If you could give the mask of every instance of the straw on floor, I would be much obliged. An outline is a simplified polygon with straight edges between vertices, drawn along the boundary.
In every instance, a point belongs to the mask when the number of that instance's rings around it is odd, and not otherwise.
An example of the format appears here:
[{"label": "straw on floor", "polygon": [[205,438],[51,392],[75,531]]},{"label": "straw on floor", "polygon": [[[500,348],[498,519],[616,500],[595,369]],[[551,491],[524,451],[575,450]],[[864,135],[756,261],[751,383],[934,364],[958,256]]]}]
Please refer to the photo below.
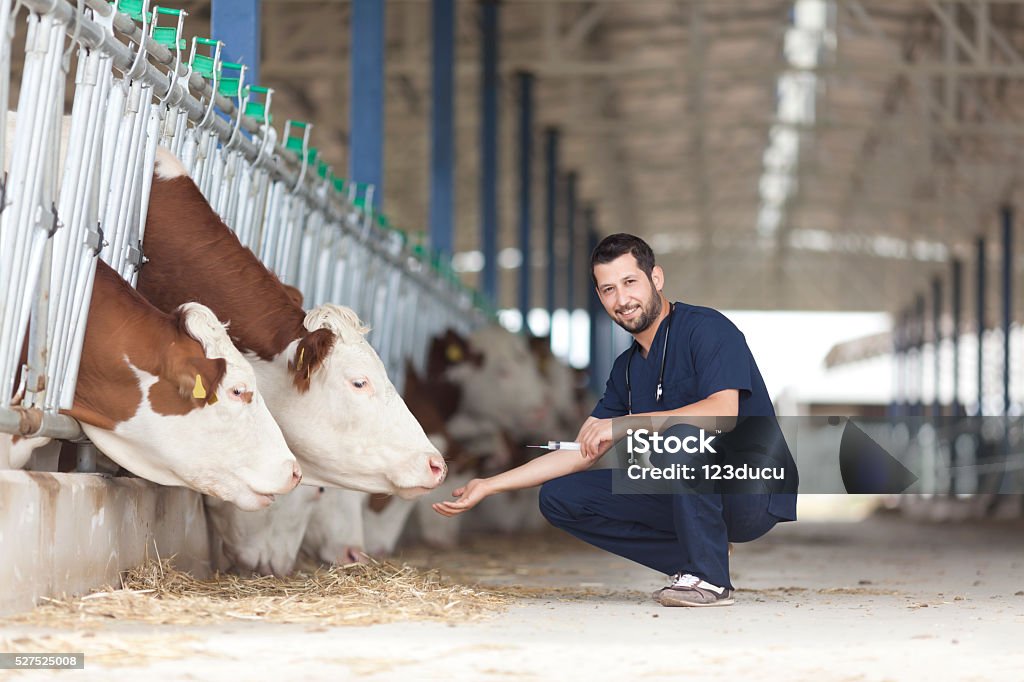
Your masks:
[{"label": "straw on floor", "polygon": [[379,562],[322,568],[285,578],[219,575],[205,581],[174,569],[172,561],[162,559],[123,573],[121,587],[106,587],[80,598],[46,599],[37,609],[7,618],[7,622],[39,626],[64,627],[75,624],[94,625],[100,622],[123,621],[181,625],[247,621],[328,625],[360,625],[405,620],[463,620],[479,618],[501,610],[515,600],[505,590],[455,584],[443,579],[437,571]]}]

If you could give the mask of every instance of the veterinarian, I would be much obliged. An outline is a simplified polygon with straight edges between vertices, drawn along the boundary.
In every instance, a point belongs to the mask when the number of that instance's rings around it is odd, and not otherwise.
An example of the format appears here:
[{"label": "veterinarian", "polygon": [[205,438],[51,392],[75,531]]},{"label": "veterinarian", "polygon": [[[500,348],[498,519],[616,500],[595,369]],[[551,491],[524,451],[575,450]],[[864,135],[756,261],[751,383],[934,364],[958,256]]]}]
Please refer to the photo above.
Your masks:
[{"label": "veterinarian", "polygon": [[613,492],[613,470],[590,468],[613,444],[612,419],[623,415],[671,417],[734,417],[738,426],[751,416],[778,426],[769,394],[743,335],[720,311],[678,302],[670,304],[663,293],[665,275],[647,242],[630,234],[615,234],[605,238],[592,253],[592,279],[603,306],[614,321],[632,335],[635,343],[615,360],[604,394],[577,434],[580,451],[557,450],[493,477],[473,480],[452,494],[459,499],[434,504],[435,510],[448,517],[469,510],[490,494],[541,485],[540,509],[550,523],[591,544],[671,576],[670,584],[653,595],[664,606],[716,606],[732,604],[734,589],[729,576],[729,542],[748,542],[764,535],[780,521],[796,520],[796,469],[780,431],[781,452],[775,452],[776,461],[784,461],[790,476],[785,492],[757,494],[701,493],[673,494],[622,494]]}]

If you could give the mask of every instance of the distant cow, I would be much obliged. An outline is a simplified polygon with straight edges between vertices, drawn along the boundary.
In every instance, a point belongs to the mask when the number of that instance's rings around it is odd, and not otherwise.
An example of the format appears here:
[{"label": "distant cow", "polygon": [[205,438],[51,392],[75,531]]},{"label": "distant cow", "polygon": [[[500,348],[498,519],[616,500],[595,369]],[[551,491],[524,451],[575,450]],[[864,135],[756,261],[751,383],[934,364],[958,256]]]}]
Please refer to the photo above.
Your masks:
[{"label": "distant cow", "polygon": [[[455,416],[472,421],[481,427],[485,424],[502,429],[517,439],[547,437],[554,422],[545,393],[545,383],[524,340],[495,324],[475,330],[467,340],[450,330],[432,342],[428,358],[428,379],[442,377],[456,384],[462,393]],[[449,421],[449,428],[457,438],[470,437],[461,426],[456,427]],[[467,424],[471,431],[474,424]]]},{"label": "distant cow", "polygon": [[[461,524],[458,517],[445,519],[437,516],[431,507],[434,502],[451,499],[451,492],[473,478],[479,460],[460,446],[448,433],[445,421],[453,415],[461,396],[458,387],[443,380],[429,380],[420,377],[410,363],[406,367],[405,401],[436,447],[444,453],[449,467],[449,475],[441,486],[414,501],[403,500],[377,495],[370,496],[363,504],[362,517],[366,550],[373,556],[386,556],[393,553],[406,526],[411,519],[416,519],[420,539],[433,547],[450,548],[456,545]],[[327,510],[317,509],[313,515],[325,514]]]},{"label": "distant cow", "polygon": [[[262,509],[271,503],[275,495],[290,492],[300,481],[300,469],[256,386],[256,377],[251,366],[233,346],[223,325],[206,306],[189,302],[167,315],[153,307],[101,260],[96,272],[73,407],[65,413],[79,420],[87,437],[109,458],[138,476],[165,485],[184,486],[230,502],[244,509]],[[33,439],[35,445],[42,445],[45,439]]]},{"label": "distant cow", "polygon": [[244,246],[214,212],[176,158],[161,147],[158,152],[144,241],[148,263],[141,270],[138,289],[161,309],[169,310],[189,299],[206,304],[224,321],[229,321],[231,337],[252,362],[269,407],[302,466],[306,483],[413,497],[439,485],[447,474],[444,461],[395,390],[379,357],[364,338],[365,330],[352,310],[328,303],[305,313],[277,278]]},{"label": "distant cow", "polygon": [[270,508],[258,511],[244,511],[209,497],[204,498],[210,530],[213,568],[220,571],[232,570],[241,574],[254,573],[261,575],[289,575],[293,570],[304,533],[314,509],[319,504],[322,489],[316,486],[300,485],[294,491],[282,497]]},{"label": "distant cow", "polygon": [[[366,546],[363,519],[363,505],[369,495],[363,492],[341,489],[326,488],[321,498],[313,507],[311,516],[303,537],[301,547],[303,552],[313,559],[328,564],[342,565],[363,562],[366,557],[364,550]],[[399,500],[404,504],[414,504],[413,500]]]}]

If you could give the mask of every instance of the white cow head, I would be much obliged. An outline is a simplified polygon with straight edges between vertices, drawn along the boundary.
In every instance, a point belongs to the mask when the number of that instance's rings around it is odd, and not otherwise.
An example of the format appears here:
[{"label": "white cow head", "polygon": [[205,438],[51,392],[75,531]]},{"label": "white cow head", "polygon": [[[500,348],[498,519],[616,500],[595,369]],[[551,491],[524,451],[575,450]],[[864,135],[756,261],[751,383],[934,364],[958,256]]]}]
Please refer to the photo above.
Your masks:
[{"label": "white cow head", "polygon": [[279,498],[271,508],[258,511],[244,511],[209,496],[204,498],[211,532],[214,538],[213,560],[219,570],[233,570],[241,574],[256,573],[260,575],[286,576],[292,572],[310,517],[320,500],[321,490],[318,486],[300,485],[292,492]]},{"label": "white cow head", "polygon": [[351,309],[326,303],[308,312],[303,324],[310,333],[295,341],[269,363],[253,361],[272,412],[280,424],[292,449],[300,459],[306,483],[342,487],[369,492],[392,493],[412,498],[438,486],[447,473],[442,455],[433,446],[388,377],[382,361],[363,336],[367,332]]},{"label": "white cow head", "polygon": [[[192,395],[184,400],[172,386],[173,395],[166,395],[168,382],[127,362],[137,379],[143,397],[133,416],[108,430],[82,422],[84,432],[110,459],[139,476],[164,485],[184,486],[233,503],[242,509],[255,510],[268,506],[277,494],[290,492],[302,477],[296,461],[257,387],[255,372],[230,341],[225,328],[207,307],[191,302],[180,307],[180,320],[186,334],[200,343],[206,357],[191,359],[187,366],[205,369],[181,380],[191,386]],[[167,349],[168,358],[176,349]]]},{"label": "white cow head", "polygon": [[492,422],[518,437],[547,439],[550,435],[551,414],[546,402],[544,381],[524,340],[495,324],[476,330],[469,338],[469,348],[482,356],[482,363],[463,362],[447,370],[446,377],[461,386],[463,393],[459,410]]}]

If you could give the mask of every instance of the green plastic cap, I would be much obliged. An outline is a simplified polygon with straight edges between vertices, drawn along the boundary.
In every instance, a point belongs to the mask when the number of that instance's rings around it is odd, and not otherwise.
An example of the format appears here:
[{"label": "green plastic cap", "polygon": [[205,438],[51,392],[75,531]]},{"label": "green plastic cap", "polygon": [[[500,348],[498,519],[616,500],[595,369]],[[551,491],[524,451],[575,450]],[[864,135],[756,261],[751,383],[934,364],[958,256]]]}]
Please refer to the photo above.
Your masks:
[{"label": "green plastic cap", "polygon": [[203,55],[197,53],[192,57],[191,65],[194,71],[207,79],[212,79],[214,71],[214,57]]},{"label": "green plastic cap", "polygon": [[238,97],[239,81],[239,77],[225,77],[221,76],[218,81],[218,90],[220,94],[229,97]]},{"label": "green plastic cap", "polygon": [[265,103],[251,100],[246,103],[245,111],[245,115],[254,119],[261,123],[267,123],[272,122],[272,115],[270,121],[268,121]]},{"label": "green plastic cap", "polygon": [[117,5],[118,11],[128,15],[135,21],[142,21],[142,10],[143,4],[142,0],[118,0]]},{"label": "green plastic cap", "polygon": [[182,50],[186,49],[186,41],[184,38],[178,39],[177,27],[155,27],[152,32],[152,36],[153,40],[167,47],[171,50],[175,49],[177,42],[177,48]]}]

